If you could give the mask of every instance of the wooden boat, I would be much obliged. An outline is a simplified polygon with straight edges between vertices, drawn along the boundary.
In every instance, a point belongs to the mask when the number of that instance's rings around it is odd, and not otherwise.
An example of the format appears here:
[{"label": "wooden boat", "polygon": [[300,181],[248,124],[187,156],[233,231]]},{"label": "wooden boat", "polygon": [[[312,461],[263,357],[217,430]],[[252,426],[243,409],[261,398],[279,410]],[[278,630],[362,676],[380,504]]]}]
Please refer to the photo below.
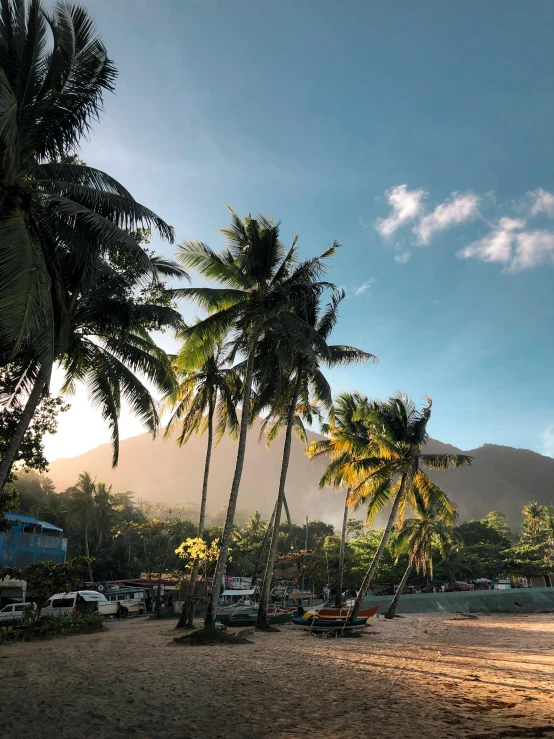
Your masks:
[{"label": "wooden boat", "polygon": [[[258,611],[257,607],[248,610],[242,609],[233,611],[229,609],[224,612],[218,608],[217,617],[217,621],[231,627],[255,626],[257,622]],[[271,625],[282,624],[290,622],[293,614],[289,610],[283,609],[274,609],[268,611],[268,620]]]},{"label": "wooden boat", "polygon": [[[341,608],[326,606],[319,608],[314,609],[318,619],[341,619],[348,618],[352,612],[352,609],[347,607]],[[381,606],[376,606],[365,609],[360,609],[358,613],[358,617],[366,619],[372,618]],[[306,613],[310,613],[315,612],[311,610]]]},{"label": "wooden boat", "polygon": [[361,630],[367,623],[367,619],[362,617],[358,617],[352,620],[335,618],[325,618],[321,619],[312,617],[306,618],[296,616],[291,620],[294,624],[302,626],[310,631],[313,635],[334,636],[340,636],[341,634],[350,633]]},{"label": "wooden boat", "polygon": [[371,617],[376,613],[380,606],[360,610],[355,620],[350,618],[353,609],[348,608],[324,607],[313,609],[303,612],[303,609],[299,609],[292,620],[293,624],[309,627],[312,632],[343,632],[346,630],[350,631],[364,626]]},{"label": "wooden boat", "polygon": [[[256,625],[258,613],[258,605],[256,601],[256,591],[252,589],[239,591],[235,590],[224,591],[222,601],[218,607],[217,611],[216,620],[228,626],[251,626]],[[285,608],[273,605],[268,607],[268,619],[271,624],[281,624],[289,622],[296,608]]]}]

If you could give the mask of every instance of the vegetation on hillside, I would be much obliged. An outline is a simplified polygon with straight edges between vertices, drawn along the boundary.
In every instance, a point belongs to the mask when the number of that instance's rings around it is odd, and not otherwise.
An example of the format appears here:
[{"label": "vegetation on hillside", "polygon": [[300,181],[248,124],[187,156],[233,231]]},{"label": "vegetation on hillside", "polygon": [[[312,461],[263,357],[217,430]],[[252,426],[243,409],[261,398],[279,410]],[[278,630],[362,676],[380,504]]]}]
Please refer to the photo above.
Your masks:
[{"label": "vegetation on hillside", "polygon": [[[134,578],[144,575],[151,578],[155,592],[160,572],[188,581],[192,561],[174,552],[187,539],[197,537],[198,506],[171,507],[161,504],[155,506],[136,499],[131,492],[118,493],[99,482],[94,482],[96,489],[108,491],[95,500],[88,531],[93,579],[98,582],[114,579]],[[433,577],[442,582],[486,578],[512,577],[516,583],[522,578],[554,572],[554,537],[552,527],[554,507],[531,504],[523,511],[521,531],[511,530],[504,515],[494,511],[481,520],[469,521],[448,527],[446,543],[442,531],[437,531],[430,544]],[[292,537],[287,523],[280,524],[279,530],[274,584],[289,582],[300,585],[302,573],[309,588],[319,592],[328,584],[334,589],[338,583],[341,542],[340,532],[327,523],[310,520],[308,530],[308,550],[304,550],[305,526],[292,524]],[[63,528],[69,539],[68,558],[86,555],[84,518],[75,518],[72,488],[58,493],[46,476],[32,472],[21,474],[15,485],[20,501],[15,511],[47,520]],[[240,519],[233,532],[227,575],[249,577],[254,573],[269,521],[257,512],[241,511]],[[367,528],[360,519],[349,518],[344,555],[343,590],[357,590],[377,550],[383,533],[381,529]],[[413,526],[407,516],[405,524],[394,528],[377,568],[373,583],[384,586],[399,583],[409,563],[409,555],[401,543]],[[207,513],[204,538],[208,547],[222,535],[223,511]],[[414,560],[414,568],[406,584],[422,586],[431,579],[431,569],[417,568]],[[201,574],[212,575],[215,563],[212,559],[207,569],[201,569]],[[262,554],[267,554],[267,540]]]}]

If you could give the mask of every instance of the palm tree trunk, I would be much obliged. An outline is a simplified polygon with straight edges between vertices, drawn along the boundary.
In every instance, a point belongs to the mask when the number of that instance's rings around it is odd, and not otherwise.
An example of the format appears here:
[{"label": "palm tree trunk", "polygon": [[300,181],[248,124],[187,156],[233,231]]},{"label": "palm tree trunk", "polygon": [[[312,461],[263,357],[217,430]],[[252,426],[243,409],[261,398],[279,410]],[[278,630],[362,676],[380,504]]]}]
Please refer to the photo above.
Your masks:
[{"label": "palm tree trunk", "polygon": [[387,612],[385,614],[385,618],[389,619],[393,619],[396,612],[397,608],[400,598],[404,591],[406,584],[411,573],[413,568],[413,559],[407,567],[400,584],[396,592]]},{"label": "palm tree trunk", "polygon": [[283,496],[283,504],[285,509],[285,513],[287,518],[287,522],[289,527],[289,531],[291,543],[291,546],[296,547],[297,542],[295,540],[294,532],[291,519],[290,512],[287,501],[286,496]]},{"label": "palm tree trunk", "polygon": [[377,550],[370,566],[363,580],[353,608],[350,617],[352,620],[356,618],[369,585],[373,578],[383,553],[389,540],[393,525],[394,525],[401,500],[404,495],[407,473],[403,473],[400,486],[392,506],[388,521]]},{"label": "palm tree trunk", "polygon": [[[88,529],[89,523],[87,518],[85,525],[84,535],[85,543],[85,556],[90,559],[90,554],[88,534]],[[92,573],[91,562],[89,561],[88,563],[89,581],[94,583]]]},{"label": "palm tree trunk", "polygon": [[255,588],[257,581],[257,577],[259,570],[261,559],[268,539],[272,531],[273,524],[277,505],[277,501],[274,508],[260,547],[258,553],[254,566],[254,570],[251,582],[251,588]]},{"label": "palm tree trunk", "polygon": [[278,495],[273,528],[268,557],[263,583],[257,619],[257,628],[265,630],[269,629],[268,613],[269,599],[277,550],[282,506],[285,495],[285,488],[290,456],[294,420],[302,378],[302,370],[299,364],[297,371],[297,378],[288,413],[287,424]]},{"label": "palm tree trunk", "polygon": [[244,462],[249,421],[251,396],[255,355],[255,348],[253,346],[248,359],[245,381],[240,430],[236,464],[229,501],[224,529],[220,545],[220,551],[213,579],[211,596],[208,600],[205,622],[205,626],[213,626],[215,622],[220,588],[226,567],[228,550],[231,539],[237,502]]},{"label": "palm tree trunk", "polygon": [[49,383],[50,379],[51,371],[41,367],[26,403],[19,421],[6,450],[0,461],[0,503],[3,496],[3,490],[24,437],[28,429],[42,396],[43,392]]},{"label": "palm tree trunk", "polygon": [[337,584],[337,590],[335,598],[335,607],[341,608],[342,604],[342,594],[344,574],[345,547],[346,539],[346,534],[348,515],[348,504],[350,492],[350,488],[347,488],[345,503],[344,507],[343,522],[341,534],[341,542],[339,558],[339,562]]},{"label": "palm tree trunk", "polygon": [[[201,503],[198,528],[198,537],[203,539],[203,533],[205,526],[205,520],[209,475],[213,442],[213,426],[214,408],[213,397],[210,397],[208,413],[208,434],[204,473]],[[187,596],[184,606],[176,628],[182,628],[185,626],[192,627],[195,613],[195,599],[196,583],[200,564],[198,560],[193,563],[191,570],[190,581]]]}]

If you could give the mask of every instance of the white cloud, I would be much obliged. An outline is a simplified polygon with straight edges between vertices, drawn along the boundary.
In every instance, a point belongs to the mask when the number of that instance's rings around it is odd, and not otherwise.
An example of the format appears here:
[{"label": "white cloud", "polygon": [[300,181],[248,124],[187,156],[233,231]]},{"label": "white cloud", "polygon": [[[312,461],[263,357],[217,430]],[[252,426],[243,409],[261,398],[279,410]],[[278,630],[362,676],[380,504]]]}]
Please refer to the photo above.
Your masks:
[{"label": "white cloud", "polygon": [[458,258],[476,258],[486,262],[496,262],[508,264],[513,260],[513,245],[515,241],[517,231],[525,228],[525,222],[521,220],[506,218],[501,218],[492,232],[480,240],[466,247],[457,253]]},{"label": "white cloud", "polygon": [[502,218],[492,232],[482,239],[466,247],[456,255],[461,258],[476,258],[482,261],[504,264],[507,272],[515,273],[547,263],[554,263],[554,232],[543,230],[525,230],[525,221],[508,218]]},{"label": "white cloud", "polygon": [[532,268],[545,263],[554,262],[554,233],[549,231],[537,230],[517,234],[516,243],[515,254],[508,271],[514,272],[518,272],[522,270]]},{"label": "white cloud", "polygon": [[377,220],[376,230],[384,237],[391,237],[398,228],[420,216],[423,210],[423,201],[427,194],[423,189],[413,190],[408,190],[407,184],[403,184],[392,188],[386,192],[388,202],[392,208],[392,212],[387,218]]},{"label": "white cloud", "polygon": [[[510,205],[508,215],[497,220],[487,235],[457,252],[457,256],[462,259],[477,259],[483,262],[501,264],[506,272],[515,273],[542,265],[554,264],[554,230],[533,228],[532,220],[542,213],[554,219],[554,194],[538,187]],[[405,183],[387,190],[386,195],[392,211],[388,217],[377,221],[376,229],[385,238],[391,237],[402,225],[415,221],[412,232],[418,245],[428,245],[435,234],[477,218],[488,199],[470,192],[460,193],[454,192],[443,202],[438,205],[429,213],[424,212],[424,201],[428,194],[424,189],[409,190]],[[403,250],[401,244],[396,244],[395,263],[406,264],[411,256],[411,251]],[[364,283],[355,293],[359,296],[371,286]]]},{"label": "white cloud", "polygon": [[554,217],[554,195],[540,188],[530,194],[534,201],[531,210],[531,215],[535,216],[541,213],[546,213],[549,217]]},{"label": "white cloud", "polygon": [[371,278],[365,282],[355,289],[355,296],[359,296],[369,291],[372,286],[375,282],[375,278]]},{"label": "white cloud", "polygon": [[421,245],[427,245],[435,233],[449,229],[465,221],[473,219],[478,215],[479,211],[478,209],[480,198],[471,192],[463,194],[452,193],[449,199],[437,206],[430,214],[423,216],[413,230],[417,237],[418,241]]}]

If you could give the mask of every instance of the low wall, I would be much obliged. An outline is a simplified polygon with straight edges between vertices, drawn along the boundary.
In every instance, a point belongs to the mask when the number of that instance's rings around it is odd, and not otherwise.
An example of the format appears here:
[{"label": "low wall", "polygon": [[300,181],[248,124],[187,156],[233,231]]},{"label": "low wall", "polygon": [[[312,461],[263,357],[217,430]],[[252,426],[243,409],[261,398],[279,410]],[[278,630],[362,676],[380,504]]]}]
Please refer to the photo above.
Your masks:
[{"label": "low wall", "polygon": [[[405,614],[428,613],[454,613],[458,612],[469,613],[535,613],[543,611],[554,611],[554,588],[531,588],[523,589],[455,592],[447,593],[409,594],[402,596],[396,613]],[[392,600],[392,596],[367,596],[363,602],[364,607],[381,606],[379,613],[383,614]]]}]

